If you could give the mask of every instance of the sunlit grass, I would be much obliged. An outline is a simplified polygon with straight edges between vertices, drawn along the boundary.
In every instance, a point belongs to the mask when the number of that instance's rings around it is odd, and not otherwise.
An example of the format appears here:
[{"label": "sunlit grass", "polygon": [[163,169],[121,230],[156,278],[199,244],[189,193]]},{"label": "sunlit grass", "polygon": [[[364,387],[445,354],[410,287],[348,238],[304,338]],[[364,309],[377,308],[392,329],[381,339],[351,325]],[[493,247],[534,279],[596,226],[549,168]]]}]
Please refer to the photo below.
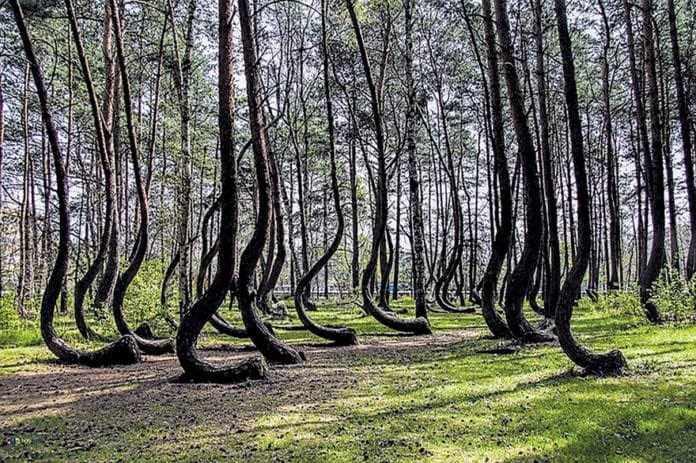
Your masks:
[{"label": "sunlit grass", "polygon": [[[254,388],[181,386],[165,401],[141,404],[148,416],[130,422],[127,429],[117,433],[98,432],[79,450],[62,447],[61,441],[81,428],[69,407],[48,416],[16,416],[13,425],[34,428],[46,433],[23,433],[12,447],[0,447],[0,452],[22,461],[22,454],[49,461],[294,461],[322,462],[491,461],[607,461],[614,462],[691,461],[696,453],[696,326],[686,324],[648,325],[640,316],[609,314],[582,306],[573,323],[579,339],[597,350],[620,348],[629,360],[630,369],[625,376],[610,378],[580,377],[557,345],[529,347],[509,356],[481,353],[499,343],[488,338],[480,317],[433,313],[431,320],[437,334],[452,335],[452,340],[435,347],[418,345],[396,349],[357,350],[338,365],[316,365],[310,356],[306,374],[313,375],[310,391],[299,391],[293,400],[253,394]],[[52,358],[42,345],[0,349],[0,376],[45,371],[56,367],[44,361]],[[388,332],[352,306],[343,306],[311,313],[320,322],[354,326],[363,345]],[[333,381],[326,369],[336,366],[344,368],[351,378],[325,394],[323,380]],[[280,337],[298,345],[324,342],[304,332],[277,330]],[[232,341],[207,329],[201,345],[246,344],[244,340]],[[108,421],[125,410],[91,415],[89,426],[109,429]],[[251,411],[239,428],[224,428],[240,408]],[[389,338],[389,346],[407,345],[413,338]],[[66,324],[60,328],[74,342],[78,336]],[[285,326],[299,324],[295,318],[276,323]],[[237,315],[227,312],[230,322],[241,325]],[[5,424],[0,430],[6,436],[14,429]],[[211,391],[205,400],[197,397],[203,391]],[[293,389],[293,383],[283,383],[283,388]]]}]

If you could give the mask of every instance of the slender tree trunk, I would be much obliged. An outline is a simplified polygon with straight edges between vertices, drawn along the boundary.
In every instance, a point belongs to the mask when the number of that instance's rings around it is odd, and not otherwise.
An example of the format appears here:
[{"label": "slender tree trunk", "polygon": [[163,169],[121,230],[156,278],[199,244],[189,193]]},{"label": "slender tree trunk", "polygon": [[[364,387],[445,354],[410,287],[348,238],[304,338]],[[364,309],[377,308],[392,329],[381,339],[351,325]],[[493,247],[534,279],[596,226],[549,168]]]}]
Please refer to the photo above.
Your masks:
[{"label": "slender tree trunk", "polygon": [[219,20],[218,25],[219,49],[218,53],[219,69],[218,81],[219,101],[219,112],[218,117],[220,144],[221,184],[219,249],[217,270],[211,285],[183,316],[177,333],[176,350],[179,361],[187,376],[197,381],[210,382],[238,382],[266,377],[268,370],[265,362],[262,357],[257,357],[232,367],[217,367],[200,358],[196,346],[201,331],[206,323],[219,308],[233,283],[237,220],[237,185],[236,162],[234,152],[234,85],[233,52],[234,48],[232,23],[234,12],[232,0],[219,0]]},{"label": "slender tree trunk", "polygon": [[521,87],[515,66],[513,46],[510,31],[506,0],[495,0],[495,10],[498,29],[498,38],[500,43],[509,102],[519,151],[526,195],[526,219],[525,242],[521,256],[509,277],[506,290],[504,307],[508,325],[514,337],[523,342],[545,342],[553,339],[553,337],[540,332],[530,325],[523,313],[522,306],[531,283],[534,268],[538,261],[540,250],[540,238],[543,232],[542,209],[542,201],[534,146],[528,124]]},{"label": "slender tree trunk", "polygon": [[546,272],[544,296],[544,312],[547,317],[553,317],[553,312],[557,303],[560,287],[561,274],[560,265],[560,246],[558,236],[558,224],[556,198],[551,153],[547,107],[547,101],[546,75],[544,53],[544,33],[542,1],[536,0],[535,7],[536,67],[540,130],[540,148],[546,205],[546,236],[548,244],[548,271]]},{"label": "slender tree trunk", "polygon": [[679,41],[676,20],[674,0],[667,0],[672,57],[674,69],[674,79],[676,90],[677,102],[684,159],[684,168],[686,180],[687,197],[689,208],[689,218],[691,237],[686,262],[685,270],[686,278],[690,280],[696,272],[696,184],[694,178],[694,172],[692,148],[692,140],[689,125],[689,109],[685,89]]},{"label": "slender tree trunk", "polygon": [[131,336],[125,336],[97,351],[87,352],[74,349],[56,334],[53,324],[55,305],[60,295],[61,287],[68,270],[70,247],[70,222],[67,191],[67,181],[64,160],[60,148],[57,131],[54,125],[42,72],[35,55],[32,42],[26,27],[22,10],[17,0],[10,0],[10,4],[28,62],[30,66],[40,103],[42,119],[45,126],[53,158],[59,209],[59,234],[58,251],[41,301],[41,331],[44,341],[51,352],[63,362],[83,364],[90,366],[100,366],[137,363],[142,359],[135,341]]},{"label": "slender tree trunk", "polygon": [[121,334],[133,336],[137,342],[139,347],[145,354],[156,355],[173,352],[173,344],[169,339],[155,340],[145,339],[137,335],[130,328],[124,317],[123,308],[124,299],[128,288],[139,271],[148,250],[149,242],[148,224],[149,226],[148,198],[141,172],[139,144],[137,140],[135,123],[132,112],[132,100],[123,41],[120,13],[116,0],[109,0],[111,5],[111,14],[123,95],[123,99],[131,160],[137,193],[139,222],[137,239],[129,265],[119,277],[115,287],[113,299],[113,313],[117,328]]},{"label": "slender tree trunk", "polygon": [[327,17],[326,0],[321,0],[321,29],[323,85],[327,119],[327,124],[331,190],[334,204],[337,225],[336,232],[330,246],[326,250],[324,254],[299,280],[294,295],[295,305],[298,316],[304,325],[311,333],[334,342],[338,345],[352,345],[358,341],[355,332],[352,328],[322,326],[311,319],[306,313],[304,296],[306,287],[311,285],[312,280],[328,263],[338,249],[343,238],[344,228],[344,217],[340,201],[336,162],[335,123],[329,77],[329,54],[327,42]]},{"label": "slender tree trunk", "polygon": [[652,0],[642,0],[643,26],[643,44],[645,56],[645,68],[647,91],[647,98],[650,116],[651,151],[644,153],[646,169],[647,183],[651,207],[652,239],[650,254],[647,265],[640,279],[640,286],[641,300],[649,320],[655,323],[660,322],[661,318],[657,307],[652,298],[654,284],[659,277],[665,258],[665,209],[664,192],[662,130],[659,101],[653,27]]},{"label": "slender tree trunk", "polygon": [[571,332],[570,324],[573,307],[589,262],[592,239],[590,207],[591,200],[588,189],[581,122],[579,112],[571,39],[568,30],[565,0],[555,0],[555,6],[563,68],[565,94],[571,140],[571,146],[577,192],[577,206],[579,231],[577,257],[566,278],[555,314],[556,327],[560,343],[564,351],[573,362],[593,373],[602,375],[620,373],[626,366],[626,361],[621,352],[616,350],[606,354],[595,354],[578,344]]},{"label": "slender tree trunk", "polygon": [[406,31],[406,74],[407,96],[406,121],[406,142],[408,154],[409,189],[409,205],[410,205],[413,241],[412,258],[413,287],[415,304],[415,313],[417,317],[427,318],[427,309],[425,279],[423,210],[420,178],[418,164],[416,139],[417,133],[416,120],[416,88],[413,69],[413,17],[415,0],[404,0]]},{"label": "slender tree trunk", "polygon": [[355,36],[357,41],[362,65],[369,90],[372,115],[374,123],[377,148],[377,159],[378,163],[375,217],[373,229],[373,240],[369,260],[363,272],[361,283],[361,290],[364,309],[381,323],[395,330],[410,332],[417,334],[431,334],[431,328],[426,318],[418,317],[414,320],[404,320],[390,313],[385,312],[374,304],[370,288],[371,281],[375,274],[380,245],[384,242],[386,233],[387,201],[387,182],[384,135],[379,102],[375,85],[360,26],[354,9],[353,0],[346,0],[346,4]]},{"label": "slender tree trunk", "polygon": [[[4,109],[4,88],[3,84],[4,74],[4,69],[0,67],[0,184],[3,184],[3,171],[4,149],[5,138]],[[5,236],[4,235],[4,230],[0,230],[0,300],[2,300],[4,293],[4,251],[3,253]],[[4,221],[3,194],[2,188],[0,188],[0,229]]]},{"label": "slender tree trunk", "polygon": [[502,106],[500,91],[500,82],[498,66],[498,56],[496,48],[495,33],[490,0],[483,0],[482,5],[488,66],[487,70],[490,87],[491,113],[491,144],[494,156],[494,173],[499,187],[500,213],[500,218],[495,236],[493,241],[491,254],[481,284],[481,303],[484,320],[494,337],[503,338],[510,338],[511,334],[507,325],[496,309],[496,295],[498,278],[509,250],[512,233],[512,202],[511,189],[505,145]]},{"label": "slender tree trunk", "polygon": [[620,264],[622,257],[622,247],[620,217],[620,203],[616,179],[617,167],[617,162],[614,151],[614,136],[610,95],[609,52],[611,48],[611,27],[605,9],[603,0],[599,0],[599,4],[602,15],[605,34],[602,58],[602,93],[605,109],[606,143],[607,195],[609,218],[609,246],[610,250],[609,263],[609,271],[607,277],[607,285],[609,290],[620,290]]}]

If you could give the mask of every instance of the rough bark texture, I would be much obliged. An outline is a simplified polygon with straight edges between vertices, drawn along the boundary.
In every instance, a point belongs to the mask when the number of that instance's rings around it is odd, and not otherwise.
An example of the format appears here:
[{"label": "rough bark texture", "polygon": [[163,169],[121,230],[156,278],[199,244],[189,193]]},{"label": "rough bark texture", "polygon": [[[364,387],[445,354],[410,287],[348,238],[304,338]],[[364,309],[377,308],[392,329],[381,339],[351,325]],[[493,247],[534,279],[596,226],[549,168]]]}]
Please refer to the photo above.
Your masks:
[{"label": "rough bark texture", "polygon": [[173,344],[170,339],[154,340],[144,339],[136,334],[129,326],[125,319],[123,311],[123,304],[127,290],[140,268],[147,252],[149,239],[148,232],[148,201],[141,173],[139,146],[136,137],[135,123],[132,112],[132,103],[124,49],[119,8],[115,0],[110,0],[112,20],[123,93],[123,98],[131,159],[138,198],[139,222],[137,241],[129,265],[118,278],[114,292],[112,309],[116,325],[119,332],[124,335],[131,335],[137,342],[140,349],[146,354],[159,355],[173,351]]},{"label": "rough bark texture", "polygon": [[421,316],[413,320],[405,320],[383,310],[375,305],[373,301],[370,286],[371,281],[375,273],[380,247],[385,240],[387,208],[387,197],[385,148],[381,114],[379,107],[377,92],[372,75],[369,60],[362,36],[361,29],[351,0],[346,0],[346,4],[357,41],[364,73],[369,87],[372,115],[374,120],[378,160],[378,184],[375,196],[376,200],[373,240],[369,259],[361,279],[361,290],[364,309],[381,323],[388,327],[398,331],[410,332],[414,334],[431,334],[429,321]]},{"label": "rough bark texture", "polygon": [[692,148],[692,141],[689,124],[689,109],[685,90],[681,56],[677,30],[674,0],[667,0],[670,34],[672,57],[674,72],[680,128],[684,158],[684,171],[685,171],[691,235],[686,264],[686,278],[691,279],[696,271],[696,184],[694,178],[694,172]]},{"label": "rough bark texture", "polygon": [[626,367],[626,361],[621,352],[616,350],[605,354],[594,354],[579,344],[572,335],[570,324],[574,304],[580,289],[582,281],[588,266],[592,243],[592,235],[590,209],[591,200],[589,194],[583,146],[583,135],[579,113],[572,46],[567,23],[565,0],[555,0],[555,6],[563,68],[566,101],[572,154],[577,193],[578,235],[578,247],[575,261],[567,276],[560,295],[559,303],[556,309],[555,320],[559,341],[564,351],[574,363],[595,374],[618,374]]},{"label": "rough bark texture", "polygon": [[650,203],[650,208],[652,224],[652,239],[649,258],[645,269],[640,276],[640,292],[641,300],[648,318],[652,323],[659,323],[661,319],[658,309],[652,298],[653,285],[659,277],[665,258],[665,225],[664,173],[662,135],[655,55],[655,50],[653,32],[652,0],[643,0],[642,4],[643,20],[643,42],[645,57],[645,68],[647,91],[647,98],[650,116],[651,152],[644,152],[644,159]]},{"label": "rough bark texture", "polygon": [[234,252],[236,237],[237,203],[233,200],[236,196],[237,183],[236,176],[236,161],[234,157],[233,122],[234,113],[233,84],[234,75],[232,54],[234,49],[232,28],[233,4],[231,0],[219,0],[219,73],[218,80],[219,102],[220,157],[221,169],[221,210],[219,240],[218,264],[215,276],[210,286],[182,318],[176,338],[176,352],[186,376],[196,381],[224,383],[266,378],[268,368],[263,358],[258,357],[235,366],[215,366],[200,358],[196,346],[201,331],[206,323],[216,312],[224,300],[234,277]]},{"label": "rough bark texture", "polygon": [[558,233],[558,223],[556,197],[552,163],[546,95],[547,93],[543,33],[543,12],[541,0],[536,0],[535,9],[536,66],[540,133],[540,151],[542,162],[544,189],[546,201],[546,235],[547,247],[544,252],[548,254],[547,259],[543,259],[547,267],[544,289],[544,304],[543,313],[548,317],[552,317],[559,295],[561,275],[560,258],[560,247]]},{"label": "rough bark texture", "polygon": [[299,279],[294,295],[295,304],[297,313],[304,326],[312,333],[320,337],[332,341],[338,345],[352,345],[357,343],[357,338],[354,329],[341,327],[331,327],[323,326],[313,321],[307,314],[304,305],[304,294],[306,287],[311,285],[312,280],[328,263],[338,249],[343,238],[344,228],[344,217],[340,201],[340,194],[336,169],[336,158],[334,120],[333,106],[329,83],[329,60],[327,43],[326,16],[326,0],[321,0],[322,48],[323,84],[327,118],[327,125],[329,145],[330,178],[337,226],[334,237],[329,247],[313,266]]},{"label": "rough bark texture", "polygon": [[97,351],[82,351],[75,349],[58,336],[53,325],[54,312],[68,268],[70,241],[70,222],[67,189],[67,178],[63,157],[60,149],[57,130],[54,125],[41,69],[34,52],[33,45],[26,27],[22,11],[17,0],[11,0],[10,4],[28,62],[29,62],[40,104],[42,119],[45,126],[53,159],[59,208],[59,238],[57,254],[41,301],[41,331],[44,341],[51,352],[63,362],[95,366],[138,363],[142,358],[134,339],[130,336],[125,336]]},{"label": "rough bark texture", "polygon": [[65,3],[71,31],[76,48],[84,80],[87,90],[95,131],[100,162],[104,178],[105,190],[104,225],[99,242],[99,246],[96,256],[81,279],[76,282],[74,296],[74,314],[77,327],[81,335],[87,339],[96,339],[105,340],[105,337],[101,336],[88,326],[84,314],[84,302],[87,292],[104,265],[111,240],[111,235],[113,231],[114,207],[114,182],[111,163],[106,146],[106,139],[102,122],[103,118],[98,101],[91,74],[89,63],[86,56],[79,27],[71,0],[66,0]]},{"label": "rough bark texture", "polygon": [[491,143],[494,155],[494,172],[498,180],[500,205],[500,222],[496,232],[492,246],[492,252],[481,283],[481,304],[483,317],[493,336],[501,338],[510,338],[512,335],[505,321],[496,309],[496,295],[498,278],[510,246],[512,231],[512,203],[511,188],[507,160],[505,152],[504,131],[502,116],[502,105],[500,91],[500,83],[494,25],[491,10],[491,0],[483,0],[482,5],[484,20],[490,88],[492,130],[491,135]]},{"label": "rough bark texture", "polygon": [[421,196],[416,143],[416,92],[413,71],[413,36],[412,38],[414,0],[405,0],[404,4],[406,27],[406,74],[407,84],[406,142],[408,154],[409,196],[413,242],[412,257],[412,276],[415,305],[415,312],[417,317],[427,318],[427,309],[425,279],[423,211]]},{"label": "rough bark texture", "polygon": [[253,38],[248,0],[238,0],[239,13],[245,70],[247,98],[249,109],[254,163],[256,170],[258,214],[254,231],[250,240],[240,257],[240,262],[237,291],[237,296],[245,327],[251,339],[266,359],[273,363],[286,364],[296,364],[302,362],[304,356],[272,335],[262,321],[255,308],[255,295],[252,289],[253,275],[266,243],[271,220],[272,200],[269,172],[268,138],[263,121],[257,56]]},{"label": "rough bark texture", "polygon": [[515,66],[513,46],[508,17],[506,0],[495,0],[495,12],[505,79],[508,92],[508,98],[520,157],[526,197],[526,225],[524,247],[516,266],[509,277],[506,290],[504,307],[508,325],[514,337],[520,341],[528,343],[549,341],[554,338],[533,328],[524,315],[522,307],[538,261],[540,250],[540,238],[543,234],[542,203],[536,157],[531,134],[529,128],[520,83]]}]

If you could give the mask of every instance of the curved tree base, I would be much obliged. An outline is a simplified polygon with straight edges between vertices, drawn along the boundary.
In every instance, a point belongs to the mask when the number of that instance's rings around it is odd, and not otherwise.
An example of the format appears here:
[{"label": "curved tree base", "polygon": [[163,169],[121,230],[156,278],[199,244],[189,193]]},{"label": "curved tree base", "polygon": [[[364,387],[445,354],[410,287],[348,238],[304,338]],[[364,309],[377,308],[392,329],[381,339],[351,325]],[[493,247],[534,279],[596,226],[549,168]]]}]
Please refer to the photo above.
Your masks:
[{"label": "curved tree base", "polygon": [[514,337],[507,325],[495,308],[493,301],[491,304],[482,303],[482,316],[491,333],[494,338],[505,339],[510,339]]},{"label": "curved tree base", "polygon": [[534,329],[533,329],[516,338],[516,339],[523,344],[534,344],[551,343],[556,341],[557,339],[554,335],[550,334]]},{"label": "curved tree base", "polygon": [[94,367],[103,367],[117,365],[128,365],[140,363],[142,360],[142,355],[135,340],[132,336],[127,335],[120,338],[116,341],[94,352],[80,353],[77,363],[87,366]]},{"label": "curved tree base", "polygon": [[219,333],[240,339],[244,339],[249,337],[247,332],[245,329],[236,327],[228,323],[227,321],[217,314],[214,314],[209,321],[210,325]]},{"label": "curved tree base", "polygon": [[650,300],[643,303],[643,307],[647,318],[650,322],[656,325],[659,325],[663,323],[662,317],[656,304]]},{"label": "curved tree base", "polygon": [[354,329],[345,327],[330,327],[320,325],[312,320],[307,314],[303,299],[303,288],[299,287],[295,295],[295,305],[298,316],[306,329],[313,334],[324,339],[331,341],[338,346],[345,346],[357,344],[357,337]]},{"label": "curved tree base", "polygon": [[475,307],[458,307],[453,305],[446,300],[443,295],[438,292],[436,294],[436,300],[437,304],[440,308],[446,312],[452,313],[467,314],[472,314],[476,312]]},{"label": "curved tree base", "polygon": [[617,350],[613,350],[607,353],[594,353],[577,342],[571,333],[569,324],[565,323],[565,320],[557,320],[560,333],[559,339],[561,347],[568,357],[586,373],[598,376],[612,376],[622,374],[628,366],[627,362],[621,351]]},{"label": "curved tree base", "polygon": [[51,334],[44,333],[44,339],[48,348],[58,359],[62,363],[74,365],[81,365],[91,367],[107,367],[119,365],[127,365],[136,364],[142,361],[142,356],[135,339],[131,336],[124,336],[116,341],[101,348],[95,351],[78,351],[71,347],[60,338],[56,336],[52,328],[43,331],[50,331]]},{"label": "curved tree base", "polygon": [[469,300],[473,303],[479,306],[481,306],[483,303],[481,296],[479,293],[476,289],[472,289],[470,292],[469,296]]},{"label": "curved tree base", "polygon": [[122,335],[131,336],[136,342],[143,354],[156,356],[174,353],[174,342],[170,339],[145,339],[132,332],[128,332]]},{"label": "curved tree base", "polygon": [[393,330],[410,333],[416,335],[428,335],[433,333],[428,319],[420,317],[410,320],[405,320],[385,311],[374,305],[368,296],[363,294],[363,304],[369,314],[382,324]]},{"label": "curved tree base", "polygon": [[305,360],[304,355],[278,339],[271,333],[259,316],[254,305],[255,295],[245,287],[241,287],[237,295],[240,309],[245,326],[250,338],[268,362],[272,364],[289,365],[301,364]]},{"label": "curved tree base", "polygon": [[200,361],[194,371],[188,371],[178,378],[178,382],[208,383],[223,384],[231,384],[240,383],[253,380],[262,380],[267,378],[269,370],[266,361],[261,357],[256,357],[243,362],[236,366],[232,367],[216,367],[206,362]]},{"label": "curved tree base", "polygon": [[627,361],[621,351],[617,350],[613,350],[605,354],[593,354],[592,362],[583,368],[586,373],[598,376],[617,376],[623,374],[628,366]]}]

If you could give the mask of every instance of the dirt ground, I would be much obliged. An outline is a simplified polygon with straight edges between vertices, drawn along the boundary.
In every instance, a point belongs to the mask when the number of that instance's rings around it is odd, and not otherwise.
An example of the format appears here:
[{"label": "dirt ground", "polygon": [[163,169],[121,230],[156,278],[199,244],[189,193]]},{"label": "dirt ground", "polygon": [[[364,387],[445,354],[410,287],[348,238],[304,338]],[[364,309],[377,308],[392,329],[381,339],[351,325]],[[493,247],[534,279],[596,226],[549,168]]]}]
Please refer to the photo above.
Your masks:
[{"label": "dirt ground", "polygon": [[[235,385],[193,384],[179,382],[181,371],[175,356],[149,357],[140,365],[103,369],[93,369],[61,365],[51,362],[28,363],[20,372],[0,377],[0,461],[80,459],[109,461],[138,459],[167,460],[183,455],[198,455],[203,460],[211,449],[216,459],[229,454],[232,459],[251,457],[258,447],[253,437],[264,430],[256,418],[289,407],[311,413],[322,413],[327,403],[349,392],[365,372],[355,366],[385,363],[408,364],[412,355],[425,350],[443,351],[453,344],[475,337],[478,330],[460,330],[440,333],[430,337],[383,336],[363,337],[360,345],[340,348],[317,345],[299,345],[309,360],[302,366],[272,367],[269,380]],[[201,351],[213,363],[232,363],[258,354],[250,348],[219,345]],[[246,448],[228,448],[231,435]]]}]

